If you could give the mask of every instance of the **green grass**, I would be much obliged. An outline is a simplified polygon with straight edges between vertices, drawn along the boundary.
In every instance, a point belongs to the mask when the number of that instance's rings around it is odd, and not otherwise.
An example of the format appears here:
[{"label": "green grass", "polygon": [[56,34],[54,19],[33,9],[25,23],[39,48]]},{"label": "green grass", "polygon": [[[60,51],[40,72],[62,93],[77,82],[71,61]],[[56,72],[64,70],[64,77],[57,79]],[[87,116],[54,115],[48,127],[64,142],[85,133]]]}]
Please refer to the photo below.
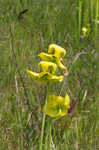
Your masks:
[{"label": "green grass", "polygon": [[[67,54],[64,59],[65,64],[66,64],[69,71],[69,75],[63,87],[62,96],[66,90],[69,92],[71,99],[76,98],[78,103],[76,110],[74,114],[72,114],[72,120],[68,117],[64,117],[54,123],[52,133],[53,141],[55,145],[55,150],[97,150],[99,147],[99,112],[98,105],[99,107],[98,76],[98,55],[97,50],[99,50],[98,38],[99,32],[99,25],[94,22],[98,13],[99,16],[99,11],[95,4],[99,5],[97,0],[94,4],[91,0],[91,5],[90,7],[84,2],[86,6],[82,6],[82,11],[78,13],[78,1],[69,0],[65,0],[61,1],[55,0],[51,1],[47,0],[23,0],[5,0],[7,1],[1,0],[0,3],[0,150],[39,150],[39,141],[41,130],[42,115],[41,110],[41,106],[44,102],[46,95],[45,88],[40,85],[35,81],[27,77],[25,70],[30,69],[36,71],[37,69],[37,65],[40,59],[37,55],[42,51],[47,53],[48,45],[52,43],[56,43],[63,47],[67,50]],[[81,36],[81,28],[89,23],[91,32],[88,37],[80,38],[79,40],[78,31]],[[53,93],[58,93],[62,84],[57,84],[53,86]],[[29,9],[25,14],[24,12],[18,20],[19,13],[25,9]],[[90,9],[91,10],[90,17],[88,21],[88,14],[85,13]]]}]

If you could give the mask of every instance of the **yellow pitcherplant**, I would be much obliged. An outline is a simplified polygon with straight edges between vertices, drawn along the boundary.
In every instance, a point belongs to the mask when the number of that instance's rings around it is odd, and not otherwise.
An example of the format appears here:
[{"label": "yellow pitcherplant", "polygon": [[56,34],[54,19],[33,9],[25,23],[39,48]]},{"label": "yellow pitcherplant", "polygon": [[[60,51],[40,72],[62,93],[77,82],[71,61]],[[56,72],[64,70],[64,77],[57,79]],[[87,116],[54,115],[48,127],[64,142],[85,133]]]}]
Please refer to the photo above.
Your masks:
[{"label": "yellow pitcherplant", "polygon": [[64,77],[65,76],[58,76],[54,75],[55,71],[56,71],[57,65],[51,62],[43,61],[41,61],[38,65],[39,72],[41,69],[41,72],[39,73],[33,72],[29,70],[26,70],[27,74],[31,77],[40,82],[55,81],[62,82]]},{"label": "yellow pitcherplant", "polygon": [[88,31],[88,29],[84,27],[82,29],[82,33],[85,37]]},{"label": "yellow pitcherplant", "polygon": [[[62,62],[62,58],[66,55],[66,50],[63,48],[55,44],[50,44],[52,45],[49,45],[48,53],[43,53],[42,51],[39,55],[42,60],[38,65],[38,72],[33,72],[29,70],[26,70],[26,71],[29,76],[42,83],[43,82],[49,83],[50,82],[62,82],[64,78],[65,73],[67,73],[67,69],[66,68],[63,64]],[[65,97],[60,96],[52,95],[49,94],[51,86],[50,88],[49,84],[46,84],[46,96],[45,105],[43,107],[43,111],[42,128],[41,133],[40,144],[39,149],[42,150],[43,146],[43,141],[44,133],[45,123],[46,115],[47,115],[54,119],[58,119],[67,114],[70,107],[70,99],[67,93],[66,93]],[[51,129],[52,119],[50,119],[49,122],[49,141],[48,139],[49,146],[48,144],[49,149],[51,149],[50,144],[51,146]],[[58,76],[55,74],[57,69],[58,66],[62,71],[63,73],[64,74],[59,76]]]},{"label": "yellow pitcherplant", "polygon": [[45,72],[49,72],[53,74],[56,72],[57,65],[56,64],[51,62],[41,61],[38,65],[39,72],[40,71]]},{"label": "yellow pitcherplant", "polygon": [[48,53],[51,54],[52,54],[56,57],[60,59],[61,58],[63,58],[66,54],[66,50],[63,48],[55,44],[50,44],[52,45],[49,45]]},{"label": "yellow pitcherplant", "polygon": [[49,95],[48,97],[46,109],[45,111],[45,106],[43,107],[43,111],[49,116],[55,119],[57,119],[61,118],[61,117],[66,115],[68,112],[69,107],[70,109],[70,98],[68,94],[67,95],[67,91],[65,97],[57,96],[53,95]]},{"label": "yellow pitcherplant", "polygon": [[40,53],[39,55],[41,58],[42,59],[46,61],[50,61],[56,63],[60,69],[64,72],[68,71],[67,70],[65,66],[64,66],[62,62],[62,58],[66,55],[66,50],[63,48],[55,44],[51,44],[50,46],[49,44],[48,54],[44,53]]}]

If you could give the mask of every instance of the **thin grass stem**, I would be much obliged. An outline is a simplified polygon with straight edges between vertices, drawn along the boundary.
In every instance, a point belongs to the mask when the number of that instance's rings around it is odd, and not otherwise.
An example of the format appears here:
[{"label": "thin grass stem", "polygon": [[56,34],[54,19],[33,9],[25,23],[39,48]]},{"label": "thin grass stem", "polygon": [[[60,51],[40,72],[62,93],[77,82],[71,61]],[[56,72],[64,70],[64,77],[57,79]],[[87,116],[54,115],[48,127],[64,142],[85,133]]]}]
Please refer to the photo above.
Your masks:
[{"label": "thin grass stem", "polygon": [[40,150],[42,150],[43,143],[44,129],[45,125],[46,113],[47,103],[49,92],[49,87],[47,83],[46,91],[47,89],[46,95],[45,108],[45,112],[43,113],[42,126],[41,132],[40,145]]},{"label": "thin grass stem", "polygon": [[80,39],[81,27],[81,22],[82,16],[81,18],[82,12],[82,2],[83,1],[79,0],[79,7],[78,20],[78,34]]},{"label": "thin grass stem", "polygon": [[98,11],[99,7],[98,9],[99,5],[98,7],[99,3],[98,0],[96,0],[96,6],[95,19],[95,42],[97,38],[98,28],[97,20],[98,16]]},{"label": "thin grass stem", "polygon": [[49,150],[51,149],[51,136],[52,124],[52,119],[50,119],[49,124]]}]

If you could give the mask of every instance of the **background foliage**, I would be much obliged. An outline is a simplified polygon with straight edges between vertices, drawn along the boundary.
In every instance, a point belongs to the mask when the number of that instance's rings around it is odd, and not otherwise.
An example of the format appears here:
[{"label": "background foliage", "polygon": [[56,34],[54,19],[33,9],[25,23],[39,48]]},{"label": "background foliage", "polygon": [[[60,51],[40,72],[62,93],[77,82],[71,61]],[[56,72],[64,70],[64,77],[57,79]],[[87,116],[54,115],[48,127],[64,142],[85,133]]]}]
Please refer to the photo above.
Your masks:
[{"label": "background foliage", "polygon": [[[38,150],[38,145],[41,127],[42,114],[41,111],[41,106],[44,102],[46,92],[45,87],[40,85],[36,82],[28,78],[25,71],[27,68],[36,71],[37,69],[37,64],[40,59],[37,55],[40,51],[47,52],[48,44],[55,43],[65,48],[66,48],[67,54],[64,60],[69,72],[69,76],[65,80],[63,84],[62,95],[63,96],[65,91],[67,90],[72,98],[76,98],[78,103],[75,113],[71,114],[70,117],[65,117],[55,122],[53,129],[53,141],[55,144],[57,150],[78,150],[76,149],[85,150],[99,149],[99,112],[98,105],[99,107],[98,80],[98,57],[99,43],[98,45],[99,37],[99,25],[97,22],[99,19],[99,4],[98,0],[87,0],[89,1],[81,0],[64,0],[60,1],[56,0],[51,1],[49,0],[5,0],[0,0],[0,150]],[[62,85],[57,83],[53,88],[53,92],[58,93]],[[82,36],[82,27],[86,27],[88,30],[87,36]]]}]

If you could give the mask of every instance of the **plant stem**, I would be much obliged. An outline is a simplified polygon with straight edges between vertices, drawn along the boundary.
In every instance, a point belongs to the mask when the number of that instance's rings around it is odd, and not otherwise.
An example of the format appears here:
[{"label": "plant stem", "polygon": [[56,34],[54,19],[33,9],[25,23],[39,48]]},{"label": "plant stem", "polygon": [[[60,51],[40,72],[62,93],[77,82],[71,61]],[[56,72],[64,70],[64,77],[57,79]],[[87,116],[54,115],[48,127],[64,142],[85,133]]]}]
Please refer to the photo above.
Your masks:
[{"label": "plant stem", "polygon": [[96,42],[98,30],[97,17],[98,19],[98,7],[99,3],[98,5],[98,0],[96,0],[95,3],[96,8],[95,17],[95,44]]},{"label": "plant stem", "polygon": [[[47,150],[48,148],[48,142],[49,130],[49,124],[47,124],[47,129],[45,141],[45,145],[44,150]],[[49,122],[48,121],[48,123],[49,123]]]},{"label": "plant stem", "polygon": [[50,119],[49,124],[49,150],[51,149],[51,136],[52,124],[52,119]]},{"label": "plant stem", "polygon": [[83,1],[79,0],[79,8],[78,21],[78,31],[79,37],[80,39],[81,27],[81,21],[82,9],[82,2]]},{"label": "plant stem", "polygon": [[48,119],[47,126],[47,130],[46,134],[45,145],[44,150],[50,150],[51,148],[51,137],[52,123],[52,118],[49,117]]},{"label": "plant stem", "polygon": [[47,94],[46,95],[45,108],[45,112],[43,113],[42,126],[41,132],[40,145],[40,150],[42,150],[43,140],[44,131],[45,123],[46,113],[47,101],[49,92],[48,83],[47,84],[47,88],[46,86],[47,93],[46,91]]}]

